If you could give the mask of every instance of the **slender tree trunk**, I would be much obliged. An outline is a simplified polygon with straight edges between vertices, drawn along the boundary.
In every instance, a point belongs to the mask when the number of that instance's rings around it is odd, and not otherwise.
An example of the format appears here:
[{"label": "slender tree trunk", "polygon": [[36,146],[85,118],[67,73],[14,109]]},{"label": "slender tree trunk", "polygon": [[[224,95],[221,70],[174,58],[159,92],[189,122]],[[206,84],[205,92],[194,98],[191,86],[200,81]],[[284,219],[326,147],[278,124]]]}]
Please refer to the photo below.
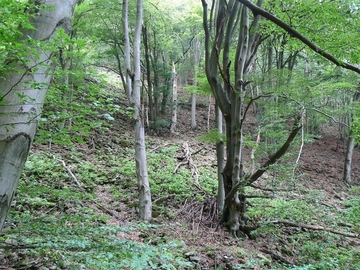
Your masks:
[{"label": "slender tree trunk", "polygon": [[216,124],[220,137],[220,138],[216,143],[217,168],[218,182],[218,190],[217,199],[219,210],[222,211],[224,207],[225,197],[224,183],[222,174],[224,167],[225,160],[224,151],[224,143],[222,138],[223,132],[223,117],[221,111],[218,107],[219,106],[215,105],[216,119]]},{"label": "slender tree trunk", "polygon": [[195,130],[197,128],[196,117],[196,102],[197,98],[196,93],[191,93],[191,129]]},{"label": "slender tree trunk", "polygon": [[133,103],[132,98],[133,100],[132,93],[132,88],[133,78],[134,74],[132,73],[131,58],[130,49],[130,45],[128,19],[128,0],[124,0],[123,2],[122,11],[122,18],[124,37],[124,54],[126,70],[126,86],[125,84],[126,92],[130,104],[132,104]]},{"label": "slender tree trunk", "polygon": [[350,184],[352,181],[351,177],[352,163],[352,159],[355,143],[355,138],[353,137],[353,133],[350,129],[349,136],[347,143],[347,148],[345,157],[344,168],[344,174],[343,179],[346,183]]},{"label": "slender tree trunk", "polygon": [[[349,131],[346,152],[344,166],[344,170],[343,179],[345,182],[350,184],[352,182],[351,177],[352,165],[352,161],[353,153],[355,145],[355,139],[353,136],[353,132],[350,126]],[[360,92],[357,92],[354,97],[354,102],[359,102],[360,98]]]},{"label": "slender tree trunk", "polygon": [[139,216],[141,220],[149,221],[152,217],[152,205],[150,188],[148,176],[147,165],[145,141],[144,124],[141,114],[140,107],[141,109],[141,97],[140,93],[141,83],[141,69],[140,56],[141,34],[142,20],[143,0],[137,0],[137,9],[136,24],[134,42],[134,84],[133,88],[134,116],[135,126],[134,124],[135,136],[135,151],[136,169],[138,181],[139,195]]},{"label": "slender tree trunk", "polygon": [[54,8],[41,10],[36,17],[31,19],[31,23],[35,30],[23,29],[23,40],[29,44],[29,54],[21,62],[17,63],[17,69],[8,74],[1,74],[0,79],[0,194],[0,230],[2,229],[13,198],[14,194],[31,146],[41,113],[42,107],[49,84],[51,80],[52,51],[46,49],[46,44],[41,48],[37,47],[36,42],[30,42],[39,40],[45,43],[51,42],[56,33],[56,29],[62,26],[67,32],[70,28],[70,22],[77,0],[70,0],[65,2],[57,0],[58,1],[44,1],[44,5],[49,6],[54,6]]},{"label": "slender tree trunk", "polygon": [[148,42],[148,36],[147,27],[143,25],[143,40],[145,52],[146,69],[146,73],[148,89],[148,101],[149,115],[150,121],[154,121],[155,119],[153,104],[153,89],[152,85],[151,76],[150,52]]},{"label": "slender tree trunk", "polygon": [[207,119],[207,132],[211,131],[210,130],[210,123],[211,113],[212,101],[212,97],[210,94],[208,97],[208,104]]},{"label": "slender tree trunk", "polygon": [[[194,73],[193,84],[196,88],[197,86],[197,70],[199,63],[199,53],[200,47],[199,49],[200,43],[199,41],[196,37],[194,44],[195,44],[194,49]],[[196,118],[196,106],[197,98],[196,93],[192,93],[191,96],[191,127],[194,131],[197,127]]]},{"label": "slender tree trunk", "polygon": [[173,101],[172,107],[173,105],[172,114],[172,119],[171,123],[170,130],[171,133],[175,133],[177,121],[177,78],[176,65],[177,64],[173,63],[173,69],[172,74],[173,78],[172,91],[172,103]]},{"label": "slender tree trunk", "polygon": [[[72,58],[63,53],[63,50],[60,50],[59,55],[59,60],[62,70],[64,78],[64,80],[62,84],[63,94],[62,92],[64,104],[68,104],[72,103],[73,91],[69,84],[69,73],[72,67]],[[61,130],[66,127],[66,121],[68,120],[68,127],[70,128],[72,124],[72,118],[68,118],[68,119],[62,119],[58,126],[59,130]],[[63,115],[67,115],[68,113],[68,106],[64,106],[63,111],[62,110]],[[73,50],[72,46],[68,47],[70,48],[64,48],[64,50],[71,53]]]}]

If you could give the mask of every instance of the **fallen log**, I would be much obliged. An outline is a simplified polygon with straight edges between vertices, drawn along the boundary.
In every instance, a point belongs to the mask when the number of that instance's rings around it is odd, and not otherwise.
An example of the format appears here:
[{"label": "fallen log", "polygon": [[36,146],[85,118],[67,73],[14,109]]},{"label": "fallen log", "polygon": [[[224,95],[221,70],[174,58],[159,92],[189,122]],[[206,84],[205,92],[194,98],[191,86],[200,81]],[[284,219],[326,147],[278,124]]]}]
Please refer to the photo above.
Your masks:
[{"label": "fallen log", "polygon": [[360,238],[360,234],[339,231],[334,229],[321,226],[317,225],[313,225],[309,224],[299,223],[293,221],[287,220],[277,219],[267,222],[268,223],[277,224],[281,224],[286,225],[291,227],[295,227],[308,229],[313,230],[330,232],[331,233],[344,236],[347,237],[356,238]]}]

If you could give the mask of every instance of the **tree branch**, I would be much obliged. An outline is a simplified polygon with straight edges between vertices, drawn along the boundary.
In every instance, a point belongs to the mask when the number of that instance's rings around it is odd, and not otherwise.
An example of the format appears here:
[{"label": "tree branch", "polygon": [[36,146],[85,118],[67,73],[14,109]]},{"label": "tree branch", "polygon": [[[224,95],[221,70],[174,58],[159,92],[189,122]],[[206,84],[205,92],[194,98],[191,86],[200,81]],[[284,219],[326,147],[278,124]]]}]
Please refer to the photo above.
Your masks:
[{"label": "tree branch", "polygon": [[231,190],[225,199],[226,206],[227,205],[229,205],[237,191],[240,186],[243,185],[247,186],[250,185],[258,179],[269,167],[270,166],[275,163],[285,154],[287,150],[290,146],[292,142],[295,138],[298,132],[301,128],[302,126],[299,124],[301,119],[301,114],[298,114],[296,118],[294,123],[293,128],[284,144],[283,144],[277,152],[269,158],[269,160],[264,163],[260,168],[250,175],[246,176],[243,180],[238,182],[237,184],[233,186]]},{"label": "tree branch", "polygon": [[360,74],[360,68],[357,67],[339,60],[334,56],[332,54],[328,53],[312,42],[306,37],[296,30],[269,12],[259,7],[248,0],[237,0],[248,8],[253,12],[254,16],[260,15],[267,19],[271,21],[283,29],[293,37],[298,39],[306,45],[312,50],[318,54],[319,54],[333,63],[338,66],[340,66],[346,69],[351,70],[359,74]]}]

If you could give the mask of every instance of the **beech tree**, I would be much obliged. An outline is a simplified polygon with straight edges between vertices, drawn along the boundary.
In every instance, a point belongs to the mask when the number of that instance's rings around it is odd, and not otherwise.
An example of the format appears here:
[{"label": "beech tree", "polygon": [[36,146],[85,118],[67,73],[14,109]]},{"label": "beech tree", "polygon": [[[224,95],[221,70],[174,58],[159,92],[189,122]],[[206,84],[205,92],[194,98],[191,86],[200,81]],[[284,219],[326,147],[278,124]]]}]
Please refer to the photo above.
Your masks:
[{"label": "beech tree", "polygon": [[53,1],[43,1],[43,6],[33,5],[29,10],[31,17],[29,22],[31,27],[23,28],[19,25],[22,36],[18,40],[14,41],[27,47],[27,51],[16,56],[9,52],[6,61],[7,65],[11,65],[11,70],[3,71],[0,75],[0,170],[0,229],[2,229],[4,223],[9,209],[30,148],[32,144],[40,116],[44,100],[51,78],[53,52],[56,48],[53,43],[55,42],[57,33],[61,27],[66,33],[71,27],[71,18],[78,0],[71,0],[64,2],[59,0]]},{"label": "beech tree", "polygon": [[148,172],[146,156],[145,136],[144,127],[144,120],[141,113],[141,75],[140,56],[141,34],[143,10],[143,0],[137,0],[136,22],[133,46],[133,68],[130,64],[130,47],[128,25],[128,0],[123,0],[123,21],[125,46],[126,70],[126,91],[128,94],[133,110],[134,127],[135,137],[135,150],[136,170],[138,182],[139,194],[139,215],[140,219],[148,221],[152,219],[152,206],[150,186],[148,176]]},{"label": "beech tree", "polygon": [[[206,75],[217,103],[225,119],[226,149],[226,163],[222,173],[225,192],[225,201],[222,219],[232,234],[236,235],[241,232],[248,234],[253,229],[248,223],[246,186],[250,185],[260,178],[265,171],[285,154],[300,128],[300,114],[294,112],[294,123],[285,142],[264,162],[252,171],[245,172],[243,164],[244,156],[244,142],[243,125],[248,109],[252,102],[261,97],[256,97],[246,101],[249,84],[246,75],[254,71],[254,61],[258,47],[264,39],[259,32],[259,27],[261,16],[251,16],[248,9],[238,1],[229,1],[228,3],[212,1],[209,18],[207,2],[202,0],[203,8],[203,24],[205,32],[205,57]],[[261,5],[263,1],[259,0],[257,5]]]}]

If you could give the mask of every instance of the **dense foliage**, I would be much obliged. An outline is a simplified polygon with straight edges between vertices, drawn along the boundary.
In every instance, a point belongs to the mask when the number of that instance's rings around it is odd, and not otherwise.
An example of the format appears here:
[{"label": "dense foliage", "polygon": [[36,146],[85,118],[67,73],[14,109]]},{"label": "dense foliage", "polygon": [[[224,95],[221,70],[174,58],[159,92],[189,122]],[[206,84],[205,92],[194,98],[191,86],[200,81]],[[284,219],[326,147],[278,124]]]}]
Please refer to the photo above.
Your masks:
[{"label": "dense foliage", "polygon": [[[201,128],[194,134],[184,127],[189,123],[181,123],[177,134],[170,136],[168,129],[174,104],[172,100],[172,67],[176,64],[180,86],[178,110],[187,115],[181,121],[188,120],[191,92],[201,95],[198,105],[210,118],[215,106],[209,97],[211,90],[206,80],[203,60],[195,64],[194,57],[198,54],[204,59],[201,5],[195,1],[184,3],[145,1],[142,52],[142,97],[144,118],[149,120],[147,124],[148,169],[153,201],[153,223],[144,223],[135,218],[139,207],[132,132],[133,112],[125,95],[124,41],[121,20],[121,4],[117,1],[84,1],[77,6],[70,35],[61,32],[52,43],[56,65],[33,149],[30,154],[5,228],[0,235],[0,264],[21,269],[198,269],[208,267],[219,269],[360,269],[360,251],[356,238],[345,235],[360,232],[360,208],[359,189],[356,185],[334,196],[319,188],[310,188],[306,185],[312,181],[302,167],[303,147],[322,138],[325,130],[332,129],[342,144],[348,137],[351,129],[354,138],[359,139],[359,103],[354,98],[359,90],[358,75],[329,63],[269,21],[262,20],[260,30],[263,40],[258,49],[253,71],[244,75],[250,86],[244,96],[249,118],[245,120],[244,143],[246,154],[245,167],[249,171],[259,168],[284,143],[296,115],[300,113],[302,128],[286,155],[279,161],[269,167],[259,184],[247,186],[249,219],[258,225],[257,230],[230,241],[227,234],[218,235],[220,215],[216,202],[217,178],[213,143],[227,140],[214,125],[214,119],[209,120],[211,131]],[[356,1],[266,1],[264,7],[343,62],[359,63],[358,11],[360,3]],[[0,74],[5,74],[14,68],[11,59],[29,53],[22,42],[20,28],[32,28],[29,21],[41,6],[30,5],[28,1],[0,1],[0,52]],[[278,220],[289,220],[302,224],[316,224],[330,230],[278,226]],[[184,161],[183,141],[189,141],[197,171]],[[283,258],[290,258],[292,264],[277,259],[260,249],[261,245],[269,247]],[[211,234],[222,239],[218,243],[202,242],[202,236]],[[259,244],[253,249],[246,247],[247,241]],[[228,76],[234,77],[233,64],[229,65]],[[130,16],[130,24],[134,25],[135,15],[134,11]],[[232,51],[228,59],[233,63],[236,56]],[[130,10],[135,10],[135,1],[130,1]],[[228,46],[236,47],[235,41]]]}]

